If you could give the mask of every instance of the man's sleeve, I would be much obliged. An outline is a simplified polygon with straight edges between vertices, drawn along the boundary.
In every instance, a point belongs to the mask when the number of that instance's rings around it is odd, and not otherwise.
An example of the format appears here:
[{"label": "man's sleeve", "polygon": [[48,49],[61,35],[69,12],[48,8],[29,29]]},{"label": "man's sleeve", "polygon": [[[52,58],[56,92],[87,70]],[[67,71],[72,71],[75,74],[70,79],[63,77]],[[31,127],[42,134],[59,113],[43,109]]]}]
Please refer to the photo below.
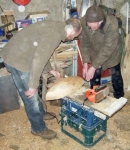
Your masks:
[{"label": "man's sleeve", "polygon": [[84,16],[82,19],[81,17],[82,28],[82,32],[80,36],[79,35],[80,45],[80,49],[83,61],[83,63],[90,63],[90,49],[91,51],[89,36],[87,34],[85,20]]},{"label": "man's sleeve", "polygon": [[[33,58],[32,66],[31,68],[29,82],[29,87],[32,88],[36,88],[34,89],[38,88],[39,84],[39,80],[41,75],[51,56],[54,50],[54,46],[51,46],[48,44],[45,45],[43,41],[43,44],[39,43],[40,44],[37,44],[41,46],[37,46],[35,54]],[[47,43],[46,40],[45,42]],[[44,50],[43,48],[44,46]]]},{"label": "man's sleeve", "polygon": [[95,68],[99,68],[99,66],[103,66],[101,65],[111,57],[113,52],[114,52],[118,44],[119,39],[119,35],[118,24],[116,18],[108,25],[106,32],[105,31],[104,43],[101,48],[98,54],[97,55],[97,56],[93,62],[92,65]]},{"label": "man's sleeve", "polygon": [[[49,68],[47,64],[56,47],[58,46],[61,41],[61,36],[57,36],[57,38],[53,39],[55,33],[55,35],[59,34],[57,35],[61,34],[54,31],[53,35],[52,37],[52,32],[48,32],[45,36],[44,34],[44,38],[41,38],[41,39],[36,47],[36,49],[35,53],[33,57],[32,67],[31,68],[29,82],[29,87],[32,88],[36,88],[34,89],[38,88],[39,84],[39,79],[41,75],[44,70],[44,68],[48,67],[49,70]],[[49,37],[49,41],[48,39]]]}]

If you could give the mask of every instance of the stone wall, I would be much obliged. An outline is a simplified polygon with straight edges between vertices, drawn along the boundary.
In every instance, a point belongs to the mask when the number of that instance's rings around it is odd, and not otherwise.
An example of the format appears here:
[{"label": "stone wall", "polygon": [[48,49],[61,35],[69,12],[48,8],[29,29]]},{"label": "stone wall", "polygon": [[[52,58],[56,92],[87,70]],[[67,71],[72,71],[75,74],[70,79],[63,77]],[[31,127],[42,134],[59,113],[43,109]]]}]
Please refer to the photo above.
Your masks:
[{"label": "stone wall", "polygon": [[[62,20],[62,2],[65,0],[31,0],[31,2],[27,5],[25,7],[25,11],[23,12],[19,12],[18,9],[18,5],[17,5],[11,0],[0,0],[0,6],[1,6],[3,10],[14,10],[15,14],[15,20],[22,19],[24,19],[29,13],[30,12],[42,11],[46,10],[50,12],[50,13],[47,19],[55,20],[60,21]],[[104,5],[110,8],[115,8],[117,12],[117,16],[120,17],[123,22],[123,26],[125,29],[126,25],[126,9],[125,5],[123,8],[123,5],[129,0],[98,0],[97,1],[98,4],[102,1],[102,5]],[[78,10],[80,13],[81,3],[82,5],[82,0],[77,0]],[[95,0],[90,0],[91,4],[93,4],[93,1]],[[0,11],[0,15],[2,13],[1,9]],[[0,18],[0,25],[2,24]]]},{"label": "stone wall", "polygon": [[[32,12],[41,11],[39,12],[46,10],[50,12],[49,17],[48,15],[48,19],[54,20],[58,20],[58,21],[62,19],[62,14],[61,16],[62,8],[62,0],[31,0],[31,2],[27,5],[25,7],[25,11],[23,12],[19,12],[18,9],[18,5],[16,4],[11,0],[0,0],[0,6],[1,6],[3,10],[14,10],[15,16],[15,20],[23,19],[30,13],[28,12]],[[2,13],[1,9],[0,11],[0,15]],[[1,26],[1,21],[0,24]]]},{"label": "stone wall", "polygon": [[[126,27],[126,18],[127,14],[126,16],[127,12],[126,9],[127,11],[126,2],[129,2],[130,4],[130,0],[129,1],[127,0],[97,0],[98,5],[101,1],[103,6],[104,5],[108,7],[108,8],[112,8],[116,9],[116,16],[120,18],[122,21],[124,30]],[[129,12],[129,19],[130,17],[130,10]],[[130,30],[130,24],[129,26],[129,32]],[[94,0],[90,0],[92,1]]]}]

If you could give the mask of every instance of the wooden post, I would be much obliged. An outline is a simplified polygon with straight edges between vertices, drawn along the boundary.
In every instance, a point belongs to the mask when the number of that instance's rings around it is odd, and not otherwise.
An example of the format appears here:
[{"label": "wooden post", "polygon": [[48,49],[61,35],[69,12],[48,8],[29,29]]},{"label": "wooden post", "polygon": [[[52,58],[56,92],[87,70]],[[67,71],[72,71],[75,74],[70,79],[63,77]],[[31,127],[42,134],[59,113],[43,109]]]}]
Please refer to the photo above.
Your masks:
[{"label": "wooden post", "polygon": [[122,71],[122,75],[124,83],[124,90],[129,91],[130,91],[130,62],[129,64],[130,60],[130,36],[128,33],[125,40],[125,54],[124,59],[121,70]]}]

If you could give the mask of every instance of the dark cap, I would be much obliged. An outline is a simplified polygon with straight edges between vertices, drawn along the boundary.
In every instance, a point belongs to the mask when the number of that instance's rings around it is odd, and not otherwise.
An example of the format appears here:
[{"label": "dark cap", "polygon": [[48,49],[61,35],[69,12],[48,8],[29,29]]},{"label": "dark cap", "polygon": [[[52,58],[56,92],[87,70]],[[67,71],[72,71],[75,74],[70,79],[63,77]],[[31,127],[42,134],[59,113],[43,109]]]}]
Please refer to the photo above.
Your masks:
[{"label": "dark cap", "polygon": [[100,7],[96,6],[92,6],[88,8],[86,12],[85,18],[87,22],[98,22],[104,20],[104,13],[102,9]]}]

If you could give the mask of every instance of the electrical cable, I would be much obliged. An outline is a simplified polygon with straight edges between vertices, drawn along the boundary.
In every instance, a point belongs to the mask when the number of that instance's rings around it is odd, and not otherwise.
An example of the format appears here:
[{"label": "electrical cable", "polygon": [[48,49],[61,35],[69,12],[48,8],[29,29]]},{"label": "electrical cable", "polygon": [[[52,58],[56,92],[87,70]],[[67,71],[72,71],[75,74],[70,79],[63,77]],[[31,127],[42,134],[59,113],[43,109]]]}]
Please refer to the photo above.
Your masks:
[{"label": "electrical cable", "polygon": [[[54,117],[54,118],[56,118],[57,122],[59,122],[57,117],[56,117],[56,115],[54,115],[48,112],[47,110],[47,106],[44,100],[41,101],[42,103],[44,103],[43,105],[46,107],[46,108],[44,108],[46,114],[47,113]],[[41,99],[40,96],[39,99]],[[59,123],[58,123],[59,124]]]},{"label": "electrical cable", "polygon": [[[61,121],[61,118],[59,121],[58,118],[57,119],[56,115],[54,115],[48,112],[47,110],[47,106],[44,100],[39,96],[39,98],[41,102],[45,107],[44,106],[45,113],[47,113],[54,117],[55,118],[56,118],[58,125]],[[76,112],[72,113],[72,115],[70,115],[70,118],[74,116],[74,114],[75,116],[77,112],[83,108],[85,101],[89,100],[87,98],[85,99],[84,100],[82,104],[82,107],[77,110]],[[65,118],[65,117],[66,116],[62,117]]]},{"label": "electrical cable", "polygon": [[[43,102],[45,107],[44,110],[45,108],[45,113],[48,113],[55,118],[56,118],[58,125],[61,121],[60,119],[58,122],[58,117],[57,119],[56,115],[54,115],[48,112],[47,110],[47,106],[45,102],[43,101],[45,100],[42,100],[42,104]],[[89,100],[87,99],[88,98],[84,99],[83,103],[81,108],[80,108],[70,116],[70,118],[74,116],[78,111],[82,109],[86,100]],[[63,119],[65,117],[64,115]],[[40,96],[39,98],[41,99]]]},{"label": "electrical cable", "polygon": [[[48,112],[47,110],[47,106],[44,100],[43,101],[40,97],[38,98],[42,100],[40,101],[45,104],[42,104],[45,106],[44,111],[45,109],[45,113],[47,113],[54,117],[57,121],[58,124],[62,121],[57,119],[59,118],[56,117],[56,115],[54,115]],[[72,113],[72,115],[70,115],[70,118],[74,116],[74,114],[75,116],[77,112],[83,108],[85,101],[89,100],[87,99],[88,98],[84,99],[81,109],[80,107],[76,112]],[[65,117],[64,115],[63,119]]]},{"label": "electrical cable", "polygon": [[[8,19],[4,12],[4,11],[0,5],[0,7],[6,19],[8,25]],[[10,34],[11,32],[12,37],[14,35],[12,33],[9,29],[7,25],[7,29]]]}]

